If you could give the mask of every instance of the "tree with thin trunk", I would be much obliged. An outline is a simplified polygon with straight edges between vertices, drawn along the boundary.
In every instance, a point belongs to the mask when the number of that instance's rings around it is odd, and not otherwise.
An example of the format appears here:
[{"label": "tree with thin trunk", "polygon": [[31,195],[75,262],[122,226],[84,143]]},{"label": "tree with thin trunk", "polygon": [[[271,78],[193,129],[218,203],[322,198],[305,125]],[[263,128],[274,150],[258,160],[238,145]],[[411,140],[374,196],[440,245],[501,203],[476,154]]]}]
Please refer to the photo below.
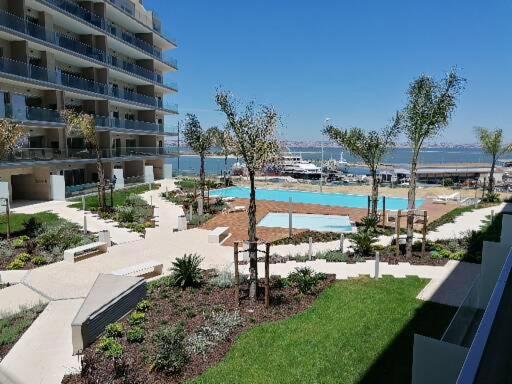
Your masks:
[{"label": "tree with thin trunk", "polygon": [[203,129],[196,115],[192,114],[186,114],[185,128],[183,134],[187,145],[200,157],[200,182],[201,198],[204,203],[205,196],[205,160],[206,156],[211,150],[214,145],[214,137],[215,127],[204,130]]},{"label": "tree with thin trunk", "polygon": [[63,110],[61,114],[66,124],[67,132],[68,136],[82,137],[89,150],[94,151],[96,158],[96,164],[98,176],[98,195],[99,209],[104,211],[106,208],[106,187],[104,167],[102,160],[102,152],[99,146],[98,134],[96,127],[96,120],[93,115],[82,112],[78,113],[72,110]]},{"label": "tree with thin trunk", "polygon": [[406,106],[400,113],[398,119],[398,125],[405,135],[411,145],[412,151],[410,182],[408,197],[407,232],[406,252],[407,256],[412,256],[414,213],[416,205],[417,171],[419,154],[425,142],[437,136],[448,124],[457,104],[457,98],[464,86],[465,79],[459,77],[454,68],[446,77],[438,81],[429,76],[422,75],[411,83],[408,90],[408,102]]},{"label": "tree with thin trunk", "polygon": [[491,156],[492,160],[487,189],[487,198],[492,199],[495,187],[495,181],[494,174],[497,160],[504,154],[512,151],[512,143],[506,144],[504,142],[503,129],[496,129],[492,130],[482,127],[476,127],[475,131],[481,145],[483,151]]},{"label": "tree with thin trunk", "polygon": [[279,157],[280,147],[277,137],[278,115],[274,108],[267,106],[257,107],[253,101],[241,108],[230,93],[223,91],[218,91],[216,95],[216,102],[220,109],[226,116],[228,125],[233,134],[237,151],[244,161],[246,165],[250,181],[250,198],[248,214],[249,259],[250,283],[249,296],[251,300],[256,300],[258,288],[257,255],[256,210],[256,199],[255,176],[264,166],[272,163]]},{"label": "tree with thin trunk", "polygon": [[229,129],[229,126],[227,126],[222,130],[216,127],[214,130],[214,136],[215,146],[219,147],[224,158],[224,183],[227,187],[227,161],[229,156],[235,154],[236,151],[233,137]]},{"label": "tree with thin trunk", "polygon": [[22,126],[10,120],[6,119],[0,119],[0,160],[9,160],[12,156],[15,150],[20,147],[24,138],[28,135]]},{"label": "tree with thin trunk", "polygon": [[326,127],[323,132],[331,140],[347,150],[354,156],[362,160],[368,167],[372,178],[371,205],[371,215],[377,218],[378,214],[379,186],[379,181],[377,175],[378,169],[387,153],[395,144],[398,135],[397,120],[395,123],[379,131],[374,130],[367,132],[360,128],[343,129],[337,128],[331,125]]}]

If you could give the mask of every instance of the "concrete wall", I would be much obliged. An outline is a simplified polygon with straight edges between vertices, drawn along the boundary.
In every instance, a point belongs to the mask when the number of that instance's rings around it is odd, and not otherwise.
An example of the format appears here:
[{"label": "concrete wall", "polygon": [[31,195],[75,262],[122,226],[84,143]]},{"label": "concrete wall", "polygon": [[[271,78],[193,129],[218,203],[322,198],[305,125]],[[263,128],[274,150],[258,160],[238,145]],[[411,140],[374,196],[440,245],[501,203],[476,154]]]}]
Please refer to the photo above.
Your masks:
[{"label": "concrete wall", "polygon": [[0,181],[0,214],[5,214],[6,212],[6,207],[4,199],[6,198],[10,200],[9,185],[9,183],[5,181]]},{"label": "concrete wall", "polygon": [[58,175],[50,175],[50,199],[52,200],[61,201],[65,201],[65,183],[64,176]]},{"label": "concrete wall", "polygon": [[115,189],[119,189],[124,188],[124,170],[122,169],[116,168],[118,169],[113,169],[113,175],[115,175],[117,179],[115,187]]},{"label": "concrete wall", "polygon": [[31,174],[24,174],[12,175],[11,180],[12,196],[13,200],[50,200],[51,197],[50,192],[50,173],[48,168],[44,168],[34,168]]},{"label": "concrete wall", "polygon": [[152,165],[146,165],[144,168],[144,182],[147,183],[153,183],[155,179],[153,170],[154,170]]},{"label": "concrete wall", "polygon": [[[452,384],[456,382],[458,375],[466,357],[468,349],[463,347],[427,337],[415,334],[414,336],[413,357],[412,380],[412,384]],[[385,382],[385,373],[383,373],[383,382]]]}]

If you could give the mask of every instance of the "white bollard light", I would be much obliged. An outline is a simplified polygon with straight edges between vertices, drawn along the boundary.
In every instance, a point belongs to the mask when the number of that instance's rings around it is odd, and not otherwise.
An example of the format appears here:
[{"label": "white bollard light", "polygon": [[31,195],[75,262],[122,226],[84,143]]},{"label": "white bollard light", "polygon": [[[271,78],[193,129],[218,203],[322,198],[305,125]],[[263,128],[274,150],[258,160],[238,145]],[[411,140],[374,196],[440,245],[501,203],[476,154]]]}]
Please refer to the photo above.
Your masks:
[{"label": "white bollard light", "polygon": [[375,255],[375,273],[374,278],[377,279],[379,278],[379,269],[380,257],[380,253],[377,251]]},{"label": "white bollard light", "polygon": [[313,244],[312,237],[309,237],[309,248],[308,253],[310,262],[312,260],[313,252]]}]

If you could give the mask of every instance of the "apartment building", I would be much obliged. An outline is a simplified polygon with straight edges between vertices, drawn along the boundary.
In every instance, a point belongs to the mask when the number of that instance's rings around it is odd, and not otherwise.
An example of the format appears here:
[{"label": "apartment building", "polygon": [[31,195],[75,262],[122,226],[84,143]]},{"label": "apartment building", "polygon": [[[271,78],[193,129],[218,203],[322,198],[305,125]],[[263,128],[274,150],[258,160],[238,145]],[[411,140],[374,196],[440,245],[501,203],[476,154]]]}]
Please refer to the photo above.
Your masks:
[{"label": "apartment building", "polygon": [[177,134],[164,125],[164,116],[178,113],[176,106],[169,101],[177,91],[177,85],[164,80],[164,75],[177,70],[176,61],[167,56],[167,52],[176,48],[176,41],[162,33],[161,22],[155,13],[145,9],[141,0],[0,0],[0,118],[12,119],[22,125],[27,133],[21,147],[7,158],[0,161],[0,194],[8,194],[11,200],[47,200],[60,198],[93,188],[97,180],[95,152],[88,148],[81,137],[70,137],[60,114],[64,108],[95,115],[99,142],[107,180],[117,177],[117,185],[168,177],[170,170],[165,165],[166,150],[164,144],[165,136]]}]

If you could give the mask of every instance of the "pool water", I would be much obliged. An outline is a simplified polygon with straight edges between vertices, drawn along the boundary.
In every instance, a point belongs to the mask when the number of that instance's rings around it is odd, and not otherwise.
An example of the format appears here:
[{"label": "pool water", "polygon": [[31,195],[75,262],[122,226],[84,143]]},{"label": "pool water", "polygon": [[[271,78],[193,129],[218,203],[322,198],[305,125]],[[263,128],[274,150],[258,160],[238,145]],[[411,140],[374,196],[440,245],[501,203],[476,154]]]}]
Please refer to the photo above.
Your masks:
[{"label": "pool water", "polygon": [[[334,193],[322,193],[288,190],[266,189],[256,189],[256,196],[257,200],[263,200],[281,202],[288,202],[291,197],[293,203],[314,204],[328,206],[335,206],[351,208],[358,208],[367,209],[368,197],[361,195],[354,195]],[[250,189],[241,187],[231,187],[227,188],[211,191],[212,195],[245,199],[249,199]],[[386,210],[403,210],[407,209],[407,199],[403,198],[394,198],[386,197]],[[420,199],[416,201],[416,208],[423,206],[424,200]],[[382,197],[379,200],[379,208],[382,208]]]},{"label": "pool water", "polygon": [[[341,232],[345,233],[349,232],[353,232],[353,228],[351,224],[348,216],[328,215],[304,214],[292,214],[292,228],[299,229],[303,229],[322,232]],[[289,213],[269,213],[258,223],[258,227],[287,228],[289,227]]]}]

